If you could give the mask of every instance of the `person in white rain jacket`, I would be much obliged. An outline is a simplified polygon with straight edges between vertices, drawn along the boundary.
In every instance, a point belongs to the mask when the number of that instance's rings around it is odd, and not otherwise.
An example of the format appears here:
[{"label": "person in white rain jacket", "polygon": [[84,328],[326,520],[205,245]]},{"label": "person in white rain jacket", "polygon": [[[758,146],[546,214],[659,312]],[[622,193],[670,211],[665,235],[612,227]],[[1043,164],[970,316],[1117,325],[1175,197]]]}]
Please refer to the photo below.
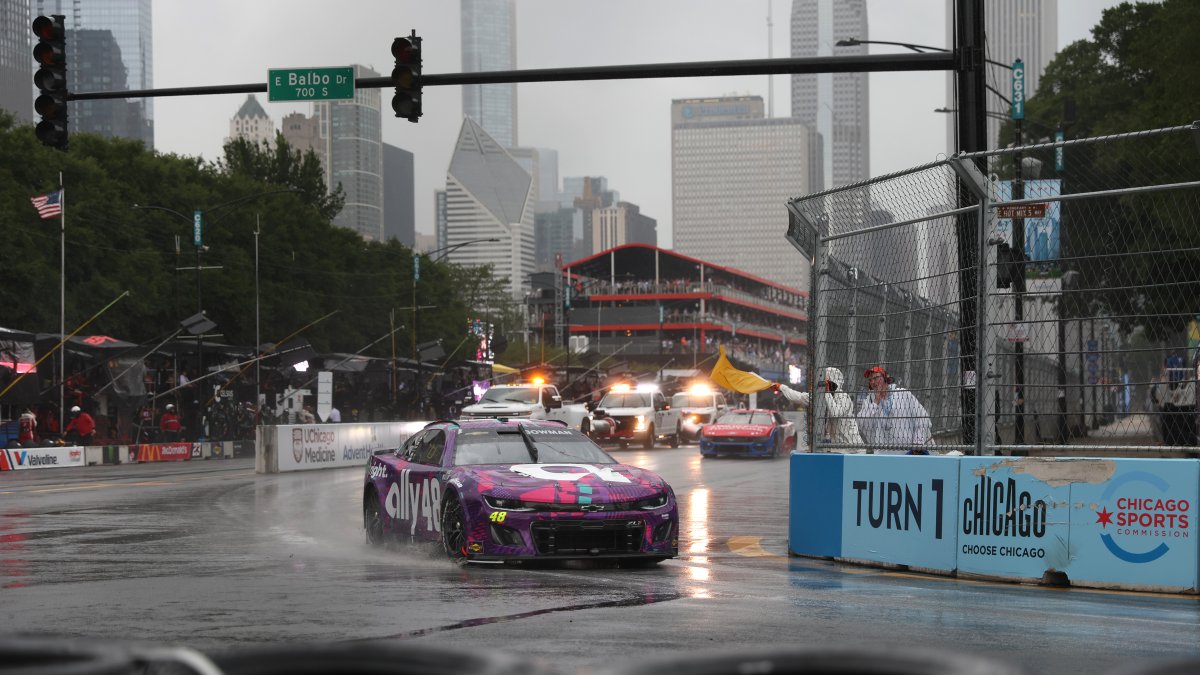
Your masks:
[{"label": "person in white rain jacket", "polygon": [[[838,368],[828,367],[824,370],[825,422],[823,429],[823,437],[832,444],[859,446],[855,448],[838,448],[837,452],[860,454],[864,452],[863,443],[855,417],[853,400],[849,394],[844,391],[844,375]],[[811,398],[809,393],[797,391],[783,384],[777,384],[776,389],[788,399],[803,408],[811,408]]]},{"label": "person in white rain jacket", "polygon": [[876,366],[865,371],[864,375],[868,383],[868,393],[860,404],[858,414],[859,427],[866,444],[875,448],[876,454],[930,454],[931,439],[931,423],[928,413],[911,392],[895,384],[884,368]]}]

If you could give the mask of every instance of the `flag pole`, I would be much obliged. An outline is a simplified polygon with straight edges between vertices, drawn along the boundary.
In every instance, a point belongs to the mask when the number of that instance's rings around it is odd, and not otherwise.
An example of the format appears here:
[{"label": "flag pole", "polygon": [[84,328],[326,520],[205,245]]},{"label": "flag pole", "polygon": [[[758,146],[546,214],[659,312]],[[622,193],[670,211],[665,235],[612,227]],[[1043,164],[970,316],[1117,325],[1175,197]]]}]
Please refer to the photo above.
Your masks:
[{"label": "flag pole", "polygon": [[[63,184],[62,174],[60,171],[59,175],[60,225],[60,341],[64,343],[66,338],[65,327],[65,190]],[[59,387],[60,391],[59,420],[60,434],[65,425],[65,349],[59,353]]]}]

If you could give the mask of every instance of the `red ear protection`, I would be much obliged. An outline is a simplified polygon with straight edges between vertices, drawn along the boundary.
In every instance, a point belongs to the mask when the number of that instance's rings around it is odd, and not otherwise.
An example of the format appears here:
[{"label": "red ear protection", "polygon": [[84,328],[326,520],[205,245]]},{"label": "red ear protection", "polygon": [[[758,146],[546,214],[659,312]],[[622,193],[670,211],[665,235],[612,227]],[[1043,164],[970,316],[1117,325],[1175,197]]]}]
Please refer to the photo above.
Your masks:
[{"label": "red ear protection", "polygon": [[864,378],[870,379],[874,374],[880,374],[883,376],[885,383],[890,385],[894,382],[893,378],[889,375],[885,369],[880,366],[875,366],[864,371]]}]

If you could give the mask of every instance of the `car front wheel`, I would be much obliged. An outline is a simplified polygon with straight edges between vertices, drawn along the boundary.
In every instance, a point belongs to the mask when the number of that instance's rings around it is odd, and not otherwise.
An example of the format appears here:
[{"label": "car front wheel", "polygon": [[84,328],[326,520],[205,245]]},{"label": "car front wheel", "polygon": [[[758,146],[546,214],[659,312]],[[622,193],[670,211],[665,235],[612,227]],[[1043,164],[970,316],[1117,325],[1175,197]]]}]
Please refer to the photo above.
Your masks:
[{"label": "car front wheel", "polygon": [[643,440],[643,449],[653,449],[655,440],[656,440],[655,429],[653,425],[650,425],[648,429],[645,437]]},{"label": "car front wheel", "polygon": [[441,518],[443,548],[451,561],[462,565],[467,561],[468,551],[466,537],[466,527],[465,516],[461,502],[452,494],[443,504]]}]

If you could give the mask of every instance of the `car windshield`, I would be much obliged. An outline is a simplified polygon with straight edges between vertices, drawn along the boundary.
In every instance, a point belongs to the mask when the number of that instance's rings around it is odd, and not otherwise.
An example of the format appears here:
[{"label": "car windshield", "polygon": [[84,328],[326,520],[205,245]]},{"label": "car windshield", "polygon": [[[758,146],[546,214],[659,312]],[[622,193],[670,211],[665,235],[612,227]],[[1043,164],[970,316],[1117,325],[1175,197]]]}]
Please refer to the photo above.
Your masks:
[{"label": "car windshield", "polygon": [[772,414],[765,411],[732,411],[721,416],[717,421],[718,424],[773,424],[775,421]]},{"label": "car windshield", "polygon": [[614,464],[618,462],[606,453],[591,440],[576,430],[558,427],[526,427],[526,434],[536,450],[536,458],[531,454],[530,449],[517,428],[508,427],[495,429],[470,429],[461,431],[456,437],[456,444],[454,464],[460,465],[537,463],[541,464],[560,463]]},{"label": "car windshield", "polygon": [[538,389],[535,387],[494,387],[487,390],[480,399],[478,403],[510,403],[533,404],[537,402],[538,398]]},{"label": "car windshield", "polygon": [[640,393],[636,392],[628,393],[609,393],[604,397],[599,406],[601,408],[622,408],[649,407],[651,404],[651,395],[647,393]]},{"label": "car windshield", "polygon": [[672,406],[676,408],[689,407],[713,407],[712,395],[677,393],[672,398]]}]

